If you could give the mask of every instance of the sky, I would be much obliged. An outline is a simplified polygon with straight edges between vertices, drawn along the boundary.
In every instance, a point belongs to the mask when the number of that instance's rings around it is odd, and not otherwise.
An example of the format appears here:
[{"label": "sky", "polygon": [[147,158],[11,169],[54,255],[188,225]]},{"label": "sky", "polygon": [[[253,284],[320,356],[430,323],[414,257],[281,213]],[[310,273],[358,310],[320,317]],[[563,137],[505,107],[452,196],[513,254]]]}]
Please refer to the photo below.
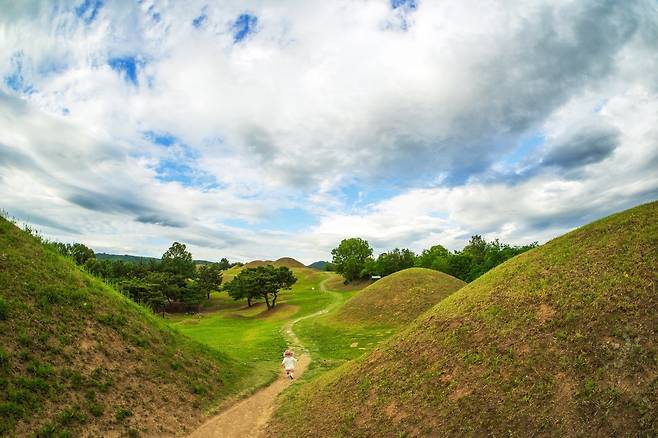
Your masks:
[{"label": "sky", "polygon": [[159,256],[176,240],[186,244],[196,259],[244,261],[292,256],[306,263],[330,259],[330,252],[342,239],[359,236],[369,241],[376,254],[397,247],[418,251],[436,244],[460,250],[474,233],[513,244],[541,243],[610,213],[658,199],[658,3],[654,0],[459,0],[333,0],[119,1],[99,0],[60,1],[0,0],[0,207],[11,216],[40,230],[48,239],[84,243],[98,252]]}]

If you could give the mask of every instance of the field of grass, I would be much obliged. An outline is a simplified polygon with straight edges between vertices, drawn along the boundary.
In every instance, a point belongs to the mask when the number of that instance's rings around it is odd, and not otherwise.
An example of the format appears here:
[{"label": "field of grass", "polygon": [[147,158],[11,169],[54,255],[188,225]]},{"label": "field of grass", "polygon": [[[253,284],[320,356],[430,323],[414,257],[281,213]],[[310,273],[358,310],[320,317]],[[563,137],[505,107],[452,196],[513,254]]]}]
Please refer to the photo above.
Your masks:
[{"label": "field of grass", "polygon": [[288,392],[268,429],[270,436],[475,436],[658,436],[658,233],[658,201],[592,223],[508,261],[454,293],[369,354],[327,372]]},{"label": "field of grass", "polygon": [[280,370],[279,365],[282,353],[287,346],[281,328],[290,320],[314,313],[325,308],[335,300],[336,296],[320,290],[320,283],[334,274],[303,268],[291,268],[298,279],[292,290],[280,293],[277,306],[269,312],[262,301],[249,308],[244,301],[235,302],[224,292],[213,293],[206,311],[193,316],[181,315],[170,318],[169,322],[186,335],[226,354],[251,370],[242,383],[246,391],[266,384],[274,379]]},{"label": "field of grass", "polygon": [[0,436],[79,436],[83,433],[99,436],[110,434],[180,434],[201,420],[203,409],[237,392],[249,370],[220,351],[191,340],[98,279],[85,273],[70,260],[63,257],[11,223],[0,217]]}]

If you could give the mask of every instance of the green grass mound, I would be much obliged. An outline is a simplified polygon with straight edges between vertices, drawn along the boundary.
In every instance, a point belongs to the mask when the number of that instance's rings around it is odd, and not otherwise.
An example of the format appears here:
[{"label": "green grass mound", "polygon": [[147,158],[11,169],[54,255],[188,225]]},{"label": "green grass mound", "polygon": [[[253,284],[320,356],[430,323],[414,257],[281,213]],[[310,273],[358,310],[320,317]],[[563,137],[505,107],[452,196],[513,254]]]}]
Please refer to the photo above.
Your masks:
[{"label": "green grass mound", "polygon": [[229,394],[238,376],[234,372],[238,367],[223,355],[188,339],[99,280],[81,271],[72,261],[61,256],[9,222],[0,218],[0,436],[50,436],[163,435],[179,434],[200,421],[204,408]]},{"label": "green grass mound", "polygon": [[297,260],[293,258],[287,257],[282,257],[284,258],[280,258],[273,263],[273,265],[278,267],[299,268],[307,268],[307,266]]},{"label": "green grass mound", "polygon": [[302,263],[293,258],[288,257],[284,257],[276,260],[277,261],[267,260],[254,260],[245,264],[244,267],[249,268],[253,268],[261,266],[272,265],[277,267],[300,268],[306,268],[306,266]]},{"label": "green grass mound", "polygon": [[466,284],[461,280],[444,273],[424,268],[410,268],[392,274],[377,281],[364,289],[341,308],[334,317],[335,321],[364,324],[387,326],[396,326],[408,323],[416,318],[425,311]]},{"label": "green grass mound", "polygon": [[656,436],[658,432],[658,236],[658,202],[650,203],[590,224],[504,263],[447,298],[372,353],[329,372],[288,394],[269,429],[270,436],[341,436],[386,437],[413,436]]}]

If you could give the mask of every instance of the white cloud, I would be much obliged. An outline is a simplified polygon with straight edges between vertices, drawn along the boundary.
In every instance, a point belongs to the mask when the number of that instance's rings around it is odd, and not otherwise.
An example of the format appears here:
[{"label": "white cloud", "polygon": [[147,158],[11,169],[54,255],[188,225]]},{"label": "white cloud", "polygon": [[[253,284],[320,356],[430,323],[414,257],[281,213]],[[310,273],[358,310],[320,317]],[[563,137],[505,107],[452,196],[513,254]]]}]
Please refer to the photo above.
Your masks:
[{"label": "white cloud", "polygon": [[[308,261],[325,257],[341,238],[356,234],[370,239],[381,250],[394,246],[425,247],[437,242],[458,249],[471,234],[479,233],[516,242],[540,241],[614,210],[656,197],[658,80],[648,72],[655,71],[657,6],[648,0],[621,2],[419,2],[417,10],[404,12],[407,31],[400,29],[401,12],[392,10],[388,1],[290,2],[264,1],[207,3],[114,2],[104,4],[90,25],[75,15],[75,3],[24,2],[7,9],[0,21],[0,78],[16,74],[16,53],[22,57],[21,78],[33,91],[14,90],[6,80],[3,89],[29,103],[20,104],[10,97],[0,99],[0,190],[5,208],[48,228],[54,237],[83,240],[102,249],[158,254],[171,239],[189,240],[200,257],[228,256],[248,258],[295,255]],[[318,222],[297,232],[269,229],[268,221],[279,208],[302,208],[314,215]],[[157,166],[164,161],[188,165],[188,171],[217,181],[217,187],[163,181]],[[339,191],[350,185],[362,190],[393,187],[399,196],[376,200],[356,211]],[[235,45],[231,26],[239,14],[248,12],[258,18],[257,32]],[[137,85],[131,82],[107,64],[114,57],[135,57]],[[547,143],[526,152],[512,165],[503,160],[531,135],[543,136]],[[147,131],[174,135],[183,152],[150,144],[143,136]],[[208,17],[198,29],[191,22],[204,12]]]}]

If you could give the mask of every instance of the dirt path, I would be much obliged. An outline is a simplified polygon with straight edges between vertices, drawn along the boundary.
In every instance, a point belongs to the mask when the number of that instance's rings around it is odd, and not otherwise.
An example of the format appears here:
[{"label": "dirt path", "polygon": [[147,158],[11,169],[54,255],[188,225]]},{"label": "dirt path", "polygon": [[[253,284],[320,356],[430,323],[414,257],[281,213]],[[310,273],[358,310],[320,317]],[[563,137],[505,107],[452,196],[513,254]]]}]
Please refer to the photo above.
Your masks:
[{"label": "dirt path", "polygon": [[[246,437],[254,438],[262,436],[269,421],[275,409],[275,402],[278,395],[292,383],[282,372],[272,384],[249,397],[237,403],[228,409],[213,417],[191,434],[187,438],[221,438]],[[301,376],[311,361],[310,356],[307,350],[293,331],[293,325],[302,320],[318,316],[327,313],[340,303],[336,299],[321,311],[292,320],[283,327],[283,332],[291,348],[296,352],[298,360],[294,378]],[[326,279],[319,284],[322,292],[334,294],[326,289],[325,285]]]}]

